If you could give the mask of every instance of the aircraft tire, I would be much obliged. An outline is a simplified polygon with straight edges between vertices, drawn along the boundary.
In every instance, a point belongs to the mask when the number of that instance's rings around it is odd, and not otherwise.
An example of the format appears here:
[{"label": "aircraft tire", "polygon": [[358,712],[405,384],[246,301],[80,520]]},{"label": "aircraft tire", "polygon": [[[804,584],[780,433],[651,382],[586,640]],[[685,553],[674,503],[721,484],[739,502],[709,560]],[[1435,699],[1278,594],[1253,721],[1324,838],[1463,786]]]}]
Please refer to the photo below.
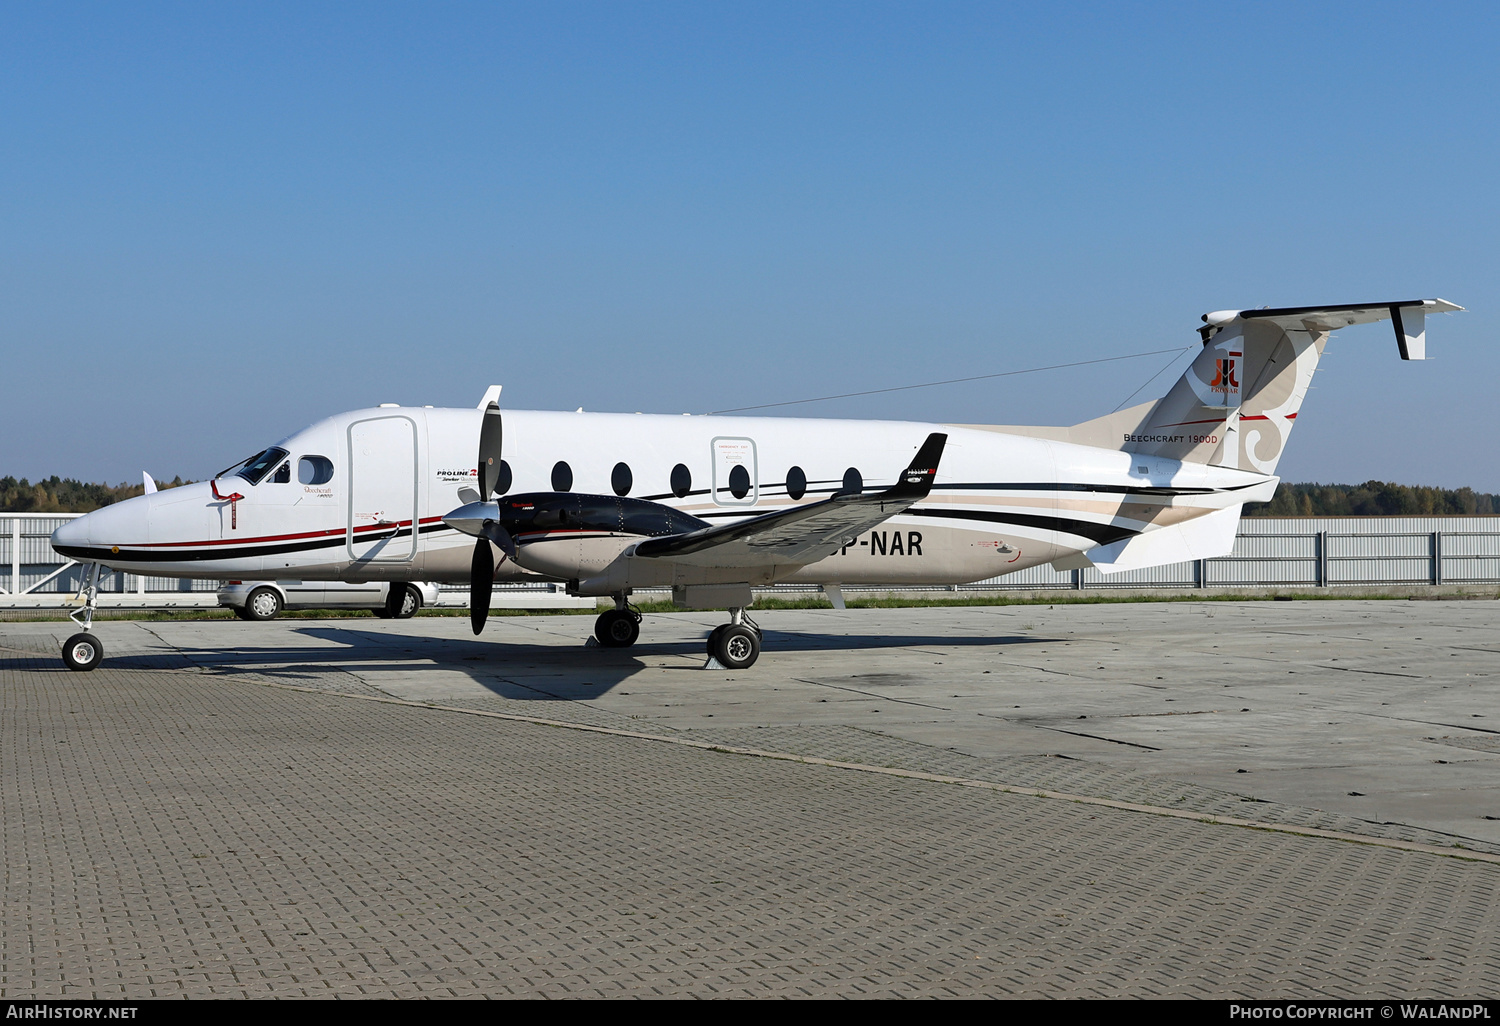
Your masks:
[{"label": "aircraft tire", "polygon": [[267,587],[254,589],[247,597],[244,608],[244,615],[246,619],[257,621],[266,621],[274,619],[282,610],[282,601],[275,589]]},{"label": "aircraft tire", "polygon": [[729,624],[718,629],[715,647],[711,654],[724,666],[729,669],[743,669],[755,664],[761,649],[760,637],[755,631],[744,625]]},{"label": "aircraft tire", "polygon": [[639,637],[639,621],[628,611],[614,609],[601,614],[596,621],[595,636],[602,647],[631,647]]},{"label": "aircraft tire", "polygon": [[706,648],[708,656],[715,656],[717,649],[718,639],[723,630],[730,626],[729,624],[721,624],[713,629],[707,637]]},{"label": "aircraft tire", "polygon": [[62,659],[69,669],[76,672],[87,672],[97,667],[102,660],[104,649],[99,639],[90,633],[82,632],[70,636],[64,644],[62,650]]}]

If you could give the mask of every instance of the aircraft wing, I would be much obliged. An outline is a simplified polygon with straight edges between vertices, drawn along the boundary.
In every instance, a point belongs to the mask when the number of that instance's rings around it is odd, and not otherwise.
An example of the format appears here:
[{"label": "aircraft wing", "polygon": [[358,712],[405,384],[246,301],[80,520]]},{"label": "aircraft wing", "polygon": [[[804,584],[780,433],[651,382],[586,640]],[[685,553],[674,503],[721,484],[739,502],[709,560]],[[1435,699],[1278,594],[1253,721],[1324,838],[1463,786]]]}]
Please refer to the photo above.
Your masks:
[{"label": "aircraft wing", "polygon": [[846,494],[730,524],[715,526],[674,536],[644,540],[635,547],[635,557],[657,558],[699,566],[742,567],[797,564],[807,565],[832,555],[852,538],[912,506],[929,494],[948,435],[932,432],[894,486],[875,494]]}]

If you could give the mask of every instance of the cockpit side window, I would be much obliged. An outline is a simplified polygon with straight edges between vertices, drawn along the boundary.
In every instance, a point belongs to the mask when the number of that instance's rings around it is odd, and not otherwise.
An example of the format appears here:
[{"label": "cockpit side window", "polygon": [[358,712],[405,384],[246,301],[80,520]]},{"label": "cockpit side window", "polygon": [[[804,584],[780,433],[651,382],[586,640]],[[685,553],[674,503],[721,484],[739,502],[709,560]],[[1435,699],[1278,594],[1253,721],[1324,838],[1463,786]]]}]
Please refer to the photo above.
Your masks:
[{"label": "cockpit side window", "polygon": [[298,481],[305,485],[322,485],[327,483],[333,478],[334,470],[332,462],[324,456],[308,455],[300,458],[298,468]]},{"label": "cockpit side window", "polygon": [[258,484],[278,463],[289,455],[287,450],[277,447],[272,447],[253,457],[240,466],[234,473],[246,480],[252,485]]}]

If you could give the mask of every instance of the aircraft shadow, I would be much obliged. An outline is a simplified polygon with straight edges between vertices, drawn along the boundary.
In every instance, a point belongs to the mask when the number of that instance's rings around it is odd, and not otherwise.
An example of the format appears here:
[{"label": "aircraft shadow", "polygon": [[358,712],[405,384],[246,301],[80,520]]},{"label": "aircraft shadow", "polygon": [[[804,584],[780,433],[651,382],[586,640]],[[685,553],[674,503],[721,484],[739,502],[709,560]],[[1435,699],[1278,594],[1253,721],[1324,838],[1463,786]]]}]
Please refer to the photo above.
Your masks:
[{"label": "aircraft shadow", "polygon": [[[293,684],[326,686],[326,673],[333,668],[363,679],[367,673],[379,689],[381,676],[396,671],[460,671],[479,686],[503,698],[538,701],[576,701],[599,697],[661,658],[707,659],[703,641],[639,642],[627,650],[585,646],[586,635],[575,644],[541,644],[500,637],[497,632],[476,638],[408,634],[318,625],[294,628],[292,633],[327,643],[315,646],[250,643],[245,631],[232,624],[222,646],[178,645],[169,651],[105,656],[105,668],[136,670],[204,669],[219,675],[254,674]],[[743,674],[772,670],[778,652],[861,651],[930,646],[996,649],[1058,640],[1044,637],[911,634],[849,635],[767,630],[760,664]],[[68,672],[59,660],[31,657],[0,657],[0,669]]]}]

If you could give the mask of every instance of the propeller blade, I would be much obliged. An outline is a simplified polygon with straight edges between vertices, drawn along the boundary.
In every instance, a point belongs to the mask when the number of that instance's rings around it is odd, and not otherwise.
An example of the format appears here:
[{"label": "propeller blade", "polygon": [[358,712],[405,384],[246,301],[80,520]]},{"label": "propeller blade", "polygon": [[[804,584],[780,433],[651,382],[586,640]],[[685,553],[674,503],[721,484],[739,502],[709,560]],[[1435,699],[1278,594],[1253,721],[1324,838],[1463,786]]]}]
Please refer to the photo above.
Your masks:
[{"label": "propeller blade", "polygon": [[493,520],[486,520],[482,528],[483,536],[493,543],[502,552],[504,556],[514,560],[517,553],[516,545],[513,539],[506,529],[498,522]]},{"label": "propeller blade", "polygon": [[470,603],[471,625],[476,636],[481,633],[486,622],[491,601],[494,576],[494,564],[491,543],[485,538],[481,537],[476,542],[471,565],[471,578]]},{"label": "propeller blade", "polygon": [[502,456],[502,419],[497,403],[491,401],[486,408],[481,429],[478,458],[480,501],[489,502],[499,476]]}]

